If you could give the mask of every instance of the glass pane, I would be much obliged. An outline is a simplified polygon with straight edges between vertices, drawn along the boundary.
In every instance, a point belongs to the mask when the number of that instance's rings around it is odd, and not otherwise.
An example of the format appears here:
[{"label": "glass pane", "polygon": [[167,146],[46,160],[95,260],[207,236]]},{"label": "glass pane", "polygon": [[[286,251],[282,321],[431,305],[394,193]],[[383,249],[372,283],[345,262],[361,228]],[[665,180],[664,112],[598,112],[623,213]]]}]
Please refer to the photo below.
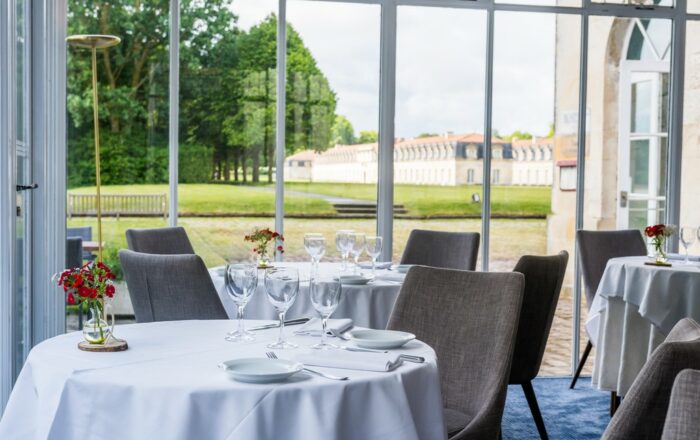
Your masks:
[{"label": "glass pane", "polygon": [[527,5],[553,6],[576,7],[581,7],[581,0],[496,0],[496,3],[520,4]]},{"label": "glass pane", "polygon": [[649,139],[641,139],[637,140],[632,140],[630,147],[630,166],[631,188],[632,192],[644,194],[648,194],[649,186]]},{"label": "glass pane", "polygon": [[397,20],[397,56],[394,164],[394,193],[395,205],[393,261],[400,261],[410,231],[414,229],[439,230],[461,232],[481,232],[484,139],[483,128],[486,16],[483,11],[428,7],[399,6]]},{"label": "glass pane", "polygon": [[300,261],[310,260],[303,246],[303,233],[322,233],[326,240],[325,260],[338,261],[341,257],[335,246],[335,234],[337,230],[349,229],[369,235],[376,235],[376,203],[378,168],[378,142],[380,6],[311,1],[291,1],[287,3],[288,26],[287,56],[288,60],[285,165],[285,259]]},{"label": "glass pane", "polygon": [[[700,184],[700,130],[700,76],[700,69],[700,21],[688,21],[686,32],[686,48],[684,94],[683,129],[683,143],[681,167],[681,181],[680,226],[696,228],[700,226]],[[694,255],[700,255],[700,239],[696,239],[688,251]],[[695,0],[696,11],[700,12],[700,1]],[[689,8],[693,1],[689,1]]]},{"label": "glass pane", "polygon": [[631,101],[631,133],[649,133],[651,124],[650,118],[651,104],[651,95],[652,87],[651,80],[639,81],[632,84]]},{"label": "glass pane", "polygon": [[[161,227],[166,225],[168,184],[168,104],[169,70],[168,57],[169,11],[167,2],[142,2],[138,9],[128,4],[100,0],[92,2],[68,2],[68,34],[107,34],[121,37],[121,44],[98,52],[97,72],[99,103],[100,150],[102,193],[104,260],[117,274],[117,293],[114,305],[116,314],[130,315],[132,311],[119,263],[118,250],[126,247],[125,230],[129,228]],[[95,203],[95,152],[93,117],[91,54],[89,49],[69,47],[67,55],[67,145],[68,204],[67,237],[83,237],[82,261],[96,259],[95,249],[98,239]],[[67,330],[75,330],[81,325],[76,306],[67,306]]]},{"label": "glass pane", "polygon": [[180,55],[180,122],[179,145],[178,224],[186,229],[196,253],[201,256],[208,267],[222,266],[229,261],[246,261],[252,258],[251,246],[243,238],[257,228],[274,228],[275,193],[271,178],[274,162],[276,104],[276,74],[277,2],[273,0],[236,0],[230,7],[219,2],[209,5],[199,2],[181,2]]},{"label": "glass pane", "polygon": [[591,0],[595,3],[621,4],[626,4],[636,6],[640,4],[647,5],[653,5],[669,7],[675,5],[674,0]]},{"label": "glass pane", "polygon": [[[580,17],[533,13],[497,12],[495,18],[493,112],[493,126],[501,142],[492,144],[492,196],[491,213],[490,270],[511,271],[522,255],[554,255],[565,249],[570,256],[567,276],[564,283],[540,371],[540,375],[564,375],[570,372],[574,255],[573,226],[575,218],[578,84],[578,68],[580,40]],[[505,178],[496,180],[498,172]]]},{"label": "glass pane", "polygon": [[[687,11],[690,13],[696,14],[700,14],[700,0],[687,0]],[[688,37],[691,34],[687,33]]]}]

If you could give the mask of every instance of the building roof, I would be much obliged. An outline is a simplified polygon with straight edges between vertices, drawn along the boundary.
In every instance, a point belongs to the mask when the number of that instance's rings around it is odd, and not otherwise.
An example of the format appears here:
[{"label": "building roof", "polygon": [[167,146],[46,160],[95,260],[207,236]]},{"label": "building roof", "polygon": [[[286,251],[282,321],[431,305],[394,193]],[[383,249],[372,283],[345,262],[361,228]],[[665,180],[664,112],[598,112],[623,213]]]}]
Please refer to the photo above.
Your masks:
[{"label": "building roof", "polygon": [[312,150],[302,150],[290,156],[286,156],[285,160],[315,160],[313,159],[319,154]]}]

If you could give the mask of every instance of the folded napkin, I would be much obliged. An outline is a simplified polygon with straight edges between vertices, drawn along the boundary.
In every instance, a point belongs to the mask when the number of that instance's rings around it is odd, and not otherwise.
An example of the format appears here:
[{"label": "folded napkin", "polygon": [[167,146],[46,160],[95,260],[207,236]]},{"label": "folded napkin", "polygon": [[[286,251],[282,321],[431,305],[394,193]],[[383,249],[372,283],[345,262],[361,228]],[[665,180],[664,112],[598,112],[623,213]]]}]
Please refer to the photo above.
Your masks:
[{"label": "folded napkin", "polygon": [[[313,318],[293,333],[297,335],[321,336],[322,328],[322,322],[320,318]],[[339,333],[343,333],[353,327],[353,323],[352,319],[329,319],[327,323],[327,335],[333,335],[333,331]]]},{"label": "folded napkin", "polygon": [[[673,260],[685,260],[685,254],[674,253],[670,253],[668,254],[667,255],[668,259]],[[689,255],[689,261],[700,261],[700,256],[693,255]]]},{"label": "folded napkin", "polygon": [[371,353],[361,352],[353,352],[341,350],[303,350],[295,353],[291,355],[291,359],[307,366],[313,366],[356,370],[386,372],[394,370],[401,364],[401,360],[398,354]]},{"label": "folded napkin", "polygon": [[404,273],[393,272],[390,272],[386,273],[377,274],[374,280],[380,281],[385,280],[383,281],[403,282],[405,278],[406,274]]},{"label": "folded napkin", "polygon": [[[392,262],[377,262],[375,266],[375,269],[381,270],[390,268],[392,266]],[[372,263],[370,262],[361,262],[360,264],[359,262],[359,267],[363,269],[371,269],[372,267]]]}]

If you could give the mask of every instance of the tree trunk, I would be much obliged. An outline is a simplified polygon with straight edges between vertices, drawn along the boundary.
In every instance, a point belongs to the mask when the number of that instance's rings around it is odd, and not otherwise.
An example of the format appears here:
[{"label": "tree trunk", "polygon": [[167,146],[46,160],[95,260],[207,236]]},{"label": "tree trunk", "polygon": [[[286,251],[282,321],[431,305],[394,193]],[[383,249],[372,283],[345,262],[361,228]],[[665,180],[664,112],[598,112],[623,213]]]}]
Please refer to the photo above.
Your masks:
[{"label": "tree trunk", "polygon": [[252,164],[253,168],[252,173],[252,182],[257,184],[260,180],[259,172],[260,166],[260,162],[261,146],[257,145],[253,147],[252,154]]},{"label": "tree trunk", "polygon": [[240,152],[236,148],[233,155],[234,181],[237,182],[239,181],[239,172],[238,168],[239,166],[239,160]]},{"label": "tree trunk", "polygon": [[246,165],[247,167],[246,160],[246,155],[244,151],[241,155],[242,172],[243,182],[243,183],[247,183],[247,172]]}]

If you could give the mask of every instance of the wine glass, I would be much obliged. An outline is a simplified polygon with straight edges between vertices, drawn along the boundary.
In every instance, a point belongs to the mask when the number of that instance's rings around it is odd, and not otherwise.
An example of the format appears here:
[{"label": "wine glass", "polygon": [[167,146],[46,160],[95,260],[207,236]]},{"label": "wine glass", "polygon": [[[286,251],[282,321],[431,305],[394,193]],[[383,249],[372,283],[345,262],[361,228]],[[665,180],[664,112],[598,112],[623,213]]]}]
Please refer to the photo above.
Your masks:
[{"label": "wine glass", "polygon": [[355,264],[354,269],[354,273],[357,273],[358,269],[359,262],[359,258],[365,250],[366,245],[366,241],[365,234],[361,233],[349,233],[350,249],[350,254],[353,256]]},{"label": "wine glass", "polygon": [[297,345],[287,342],[284,336],[284,320],[286,311],[293,305],[299,290],[299,276],[297,268],[284,267],[268,269],[265,274],[264,283],[268,299],[278,313],[280,322],[280,331],[278,341],[270,344],[266,347],[277,349],[292,348],[296,348]]},{"label": "wine glass", "polygon": [[680,230],[679,238],[685,249],[686,258],[684,264],[690,264],[689,257],[689,252],[688,248],[693,245],[695,241],[696,235],[700,235],[700,229],[696,230],[695,228],[687,227],[682,227]]},{"label": "wine glass", "polygon": [[366,250],[372,261],[372,276],[375,277],[376,266],[376,262],[382,251],[383,240],[381,236],[367,236],[366,239]]},{"label": "wine glass", "polygon": [[354,232],[351,230],[341,230],[336,233],[336,249],[340,252],[342,259],[342,263],[341,270],[347,270],[347,259],[351,248],[350,245],[350,240],[349,236]]},{"label": "wine glass", "polygon": [[315,349],[328,349],[337,348],[337,346],[326,342],[327,321],[332,314],[336,310],[341,298],[341,284],[338,278],[319,277],[311,280],[309,286],[309,292],[311,303],[321,317],[322,323],[321,342],[311,346]]},{"label": "wine glass", "polygon": [[318,271],[318,265],[325,252],[325,239],[322,234],[314,233],[306,233],[304,236],[304,248],[311,257],[311,278],[313,278],[315,273]]},{"label": "wine glass", "polygon": [[225,282],[226,290],[237,307],[238,327],[236,331],[227,333],[225,339],[228,341],[250,341],[255,339],[254,334],[245,330],[243,318],[245,307],[257,290],[258,280],[258,273],[257,266],[253,264],[230,264],[226,266],[225,275]]}]

